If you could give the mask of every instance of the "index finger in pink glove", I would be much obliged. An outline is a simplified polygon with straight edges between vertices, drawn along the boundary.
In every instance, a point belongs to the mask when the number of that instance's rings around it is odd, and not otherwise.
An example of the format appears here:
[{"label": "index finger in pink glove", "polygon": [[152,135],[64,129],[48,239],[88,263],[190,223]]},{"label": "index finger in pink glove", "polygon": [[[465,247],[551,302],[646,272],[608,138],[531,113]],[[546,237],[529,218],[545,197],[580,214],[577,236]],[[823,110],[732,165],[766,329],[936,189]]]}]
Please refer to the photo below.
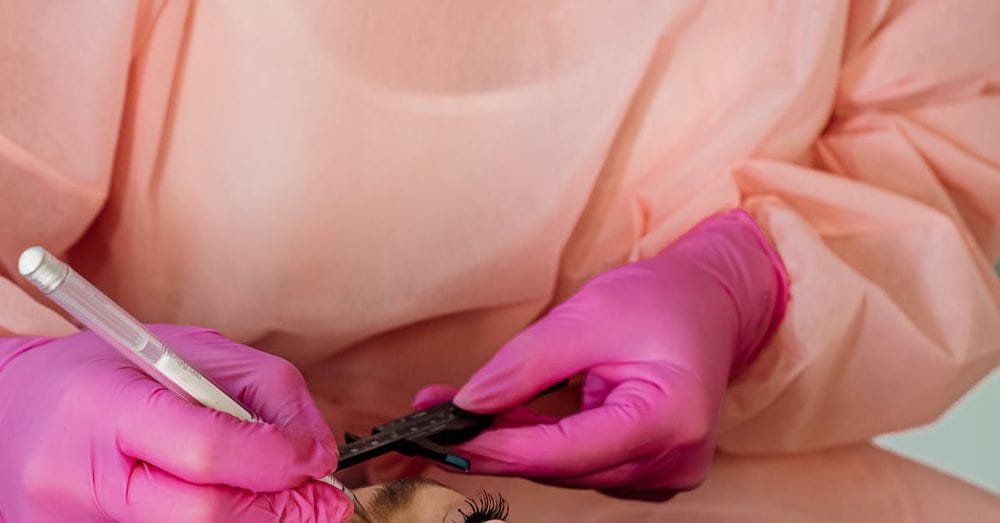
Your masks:
[{"label": "index finger in pink glove", "polygon": [[232,341],[216,331],[197,327],[181,327],[169,325],[149,325],[151,330],[190,363],[210,376],[252,411],[270,424],[311,432],[332,450],[336,452],[336,444],[333,435],[311,396],[301,372],[287,360]]}]

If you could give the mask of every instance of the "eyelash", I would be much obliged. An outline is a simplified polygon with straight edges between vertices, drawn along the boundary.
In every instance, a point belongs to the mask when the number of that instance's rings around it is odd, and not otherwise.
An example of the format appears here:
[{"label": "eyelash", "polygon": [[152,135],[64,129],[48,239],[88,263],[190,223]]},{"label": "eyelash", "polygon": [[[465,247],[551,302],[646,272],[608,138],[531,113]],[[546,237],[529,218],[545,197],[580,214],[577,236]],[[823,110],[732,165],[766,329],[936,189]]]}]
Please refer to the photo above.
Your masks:
[{"label": "eyelash", "polygon": [[464,518],[463,523],[482,523],[493,520],[501,520],[506,521],[509,514],[509,504],[505,498],[498,493],[493,493],[484,491],[480,491],[476,499],[470,498],[465,499],[470,511],[470,513],[460,509],[459,512]]}]

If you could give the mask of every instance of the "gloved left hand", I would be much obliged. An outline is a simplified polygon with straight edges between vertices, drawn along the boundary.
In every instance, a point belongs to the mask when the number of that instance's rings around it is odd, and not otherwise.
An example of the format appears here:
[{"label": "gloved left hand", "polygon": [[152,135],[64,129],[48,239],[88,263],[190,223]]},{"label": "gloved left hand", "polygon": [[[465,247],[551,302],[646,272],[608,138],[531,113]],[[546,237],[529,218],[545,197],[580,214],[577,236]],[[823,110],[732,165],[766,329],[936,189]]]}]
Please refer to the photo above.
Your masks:
[{"label": "gloved left hand", "polygon": [[[747,212],[733,211],[709,218],[654,258],[623,266],[597,276],[573,296],[506,344],[460,391],[438,385],[423,389],[414,401],[419,409],[453,398],[458,407],[481,413],[500,413],[493,428],[458,448],[470,456],[475,473],[524,476],[555,485],[596,488],[616,496],[665,500],[678,490],[691,489],[704,479],[714,448],[716,421],[728,380],[749,364],[781,320],[787,298],[787,284],[780,260]],[[540,415],[520,405],[553,384],[582,372],[584,378],[580,412],[561,419]]]}]

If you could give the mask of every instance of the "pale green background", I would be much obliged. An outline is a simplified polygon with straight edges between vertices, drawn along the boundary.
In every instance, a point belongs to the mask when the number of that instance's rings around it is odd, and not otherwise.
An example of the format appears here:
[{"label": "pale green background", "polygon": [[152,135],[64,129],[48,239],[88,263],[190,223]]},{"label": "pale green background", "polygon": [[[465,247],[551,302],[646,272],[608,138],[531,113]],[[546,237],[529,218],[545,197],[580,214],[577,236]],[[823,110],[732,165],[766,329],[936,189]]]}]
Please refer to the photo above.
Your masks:
[{"label": "pale green background", "polygon": [[[922,428],[880,437],[875,440],[878,445],[940,470],[962,478],[1000,495],[1000,370],[996,370],[961,399],[935,423]],[[996,269],[1000,275],[1000,264]]]},{"label": "pale green background", "polygon": [[1000,495],[1000,371],[995,371],[958,402],[936,422],[926,427],[876,438],[878,445],[940,470],[969,481]]}]

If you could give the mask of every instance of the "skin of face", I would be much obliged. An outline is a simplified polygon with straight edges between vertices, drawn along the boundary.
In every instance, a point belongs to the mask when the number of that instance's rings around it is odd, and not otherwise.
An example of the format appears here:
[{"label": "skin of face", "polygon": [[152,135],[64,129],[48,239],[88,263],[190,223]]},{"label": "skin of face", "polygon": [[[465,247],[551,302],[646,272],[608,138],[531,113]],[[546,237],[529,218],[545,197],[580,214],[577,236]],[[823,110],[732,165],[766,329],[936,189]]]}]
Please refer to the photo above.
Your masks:
[{"label": "skin of face", "polygon": [[[470,511],[466,503],[467,497],[452,489],[432,481],[416,479],[413,486],[403,496],[397,497],[397,503],[387,503],[384,496],[380,499],[379,492],[385,485],[375,485],[352,490],[361,503],[375,520],[370,522],[366,522],[357,515],[351,517],[350,523],[462,523],[465,519],[459,510]],[[490,523],[503,523],[500,519]]]}]

